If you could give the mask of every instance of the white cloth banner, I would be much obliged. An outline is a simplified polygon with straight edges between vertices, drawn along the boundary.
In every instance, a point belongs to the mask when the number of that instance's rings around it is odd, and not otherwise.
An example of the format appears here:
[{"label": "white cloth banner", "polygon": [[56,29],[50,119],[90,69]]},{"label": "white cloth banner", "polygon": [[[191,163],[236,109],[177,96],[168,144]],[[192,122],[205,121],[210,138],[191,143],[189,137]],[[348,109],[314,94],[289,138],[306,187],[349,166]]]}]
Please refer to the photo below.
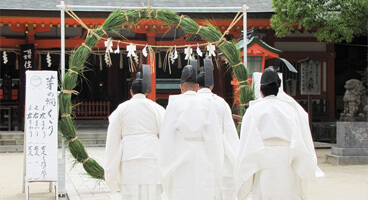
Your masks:
[{"label": "white cloth banner", "polygon": [[58,79],[56,71],[26,71],[26,96],[25,119],[25,142],[26,142],[24,151],[26,158],[26,181],[57,181],[58,175],[58,139],[58,108],[57,97]]}]

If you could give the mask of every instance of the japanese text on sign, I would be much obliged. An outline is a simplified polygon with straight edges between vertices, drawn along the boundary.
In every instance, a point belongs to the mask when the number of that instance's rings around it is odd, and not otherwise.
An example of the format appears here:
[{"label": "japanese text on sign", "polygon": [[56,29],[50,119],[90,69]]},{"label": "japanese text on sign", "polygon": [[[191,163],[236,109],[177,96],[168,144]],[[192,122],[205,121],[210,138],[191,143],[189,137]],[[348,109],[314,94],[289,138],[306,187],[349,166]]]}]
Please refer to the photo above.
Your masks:
[{"label": "japanese text on sign", "polygon": [[57,96],[57,71],[26,71],[26,101],[25,128],[26,146],[25,150],[26,158],[26,173],[27,181],[57,181],[57,138],[58,134],[57,129],[58,119]]}]

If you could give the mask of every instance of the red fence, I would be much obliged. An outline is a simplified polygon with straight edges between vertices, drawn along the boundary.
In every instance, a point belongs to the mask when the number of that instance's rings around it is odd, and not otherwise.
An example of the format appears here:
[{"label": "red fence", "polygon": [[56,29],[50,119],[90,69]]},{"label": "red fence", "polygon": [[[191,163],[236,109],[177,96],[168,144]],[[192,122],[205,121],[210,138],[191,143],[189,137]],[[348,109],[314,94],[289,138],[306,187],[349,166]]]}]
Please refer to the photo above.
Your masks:
[{"label": "red fence", "polygon": [[72,104],[76,106],[74,107],[75,119],[107,119],[110,114],[110,102],[108,101],[82,101],[84,102],[74,103]]}]

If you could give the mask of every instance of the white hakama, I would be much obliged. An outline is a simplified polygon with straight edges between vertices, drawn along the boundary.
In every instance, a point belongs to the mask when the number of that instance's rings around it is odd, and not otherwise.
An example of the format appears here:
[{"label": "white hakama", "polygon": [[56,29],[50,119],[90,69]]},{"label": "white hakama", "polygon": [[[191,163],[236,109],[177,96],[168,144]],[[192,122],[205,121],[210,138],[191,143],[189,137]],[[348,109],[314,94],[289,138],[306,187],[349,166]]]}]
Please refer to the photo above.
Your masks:
[{"label": "white hakama", "polygon": [[216,115],[213,111],[211,101],[203,97],[192,91],[189,91],[183,94],[171,97],[165,115],[160,142],[160,168],[163,174],[165,191],[170,200],[212,200],[222,194],[216,193],[215,187],[221,184],[221,173],[224,154],[222,146],[222,140],[218,125],[216,122]]},{"label": "white hakama", "polygon": [[239,145],[239,139],[238,135],[232,116],[231,110],[229,106],[226,101],[222,98],[212,93],[210,89],[206,88],[202,88],[196,92],[212,100],[214,104],[214,108],[217,115],[217,118],[222,137],[224,153],[224,161],[223,165],[222,174],[221,186],[217,186],[221,193],[221,196],[217,199],[222,200],[235,200],[236,196],[236,192],[234,180],[234,168],[238,149]]},{"label": "white hakama", "polygon": [[277,200],[292,199],[290,200],[306,199],[307,194],[306,189],[306,182],[310,180],[316,180],[325,176],[318,167],[312,139],[309,130],[302,130],[308,122],[304,115],[299,113],[294,102],[283,100],[274,96],[269,96],[265,98],[251,102],[249,107],[243,118],[241,130],[239,153],[234,173],[238,175],[236,183],[239,190],[238,195],[238,199],[243,199],[252,192],[252,196],[253,200],[259,200],[268,199]]},{"label": "white hakama", "polygon": [[153,200],[160,200],[162,191],[162,177],[159,170],[157,161],[158,147],[158,136],[160,132],[164,113],[163,107],[148,99],[142,94],[135,94],[132,99],[120,104],[118,108],[109,116],[109,124],[107,136],[105,156],[105,179],[107,184],[112,191],[120,190],[123,200],[142,200],[146,199]]}]

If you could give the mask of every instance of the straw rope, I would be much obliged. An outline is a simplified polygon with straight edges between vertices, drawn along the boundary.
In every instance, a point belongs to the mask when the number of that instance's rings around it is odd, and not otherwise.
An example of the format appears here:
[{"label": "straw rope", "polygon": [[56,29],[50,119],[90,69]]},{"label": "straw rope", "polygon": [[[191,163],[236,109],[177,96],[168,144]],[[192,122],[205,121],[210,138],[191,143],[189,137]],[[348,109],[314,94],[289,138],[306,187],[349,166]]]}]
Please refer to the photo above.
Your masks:
[{"label": "straw rope", "polygon": [[91,34],[95,36],[97,39],[97,40],[101,40],[103,38],[100,36],[91,29],[88,29],[88,31],[87,35],[91,35]]},{"label": "straw rope", "polygon": [[68,69],[68,71],[71,75],[72,74],[74,73],[78,75],[79,73],[78,72],[71,69]]},{"label": "straw rope", "polygon": [[140,8],[137,9],[137,10],[139,18],[141,18]]},{"label": "straw rope", "polygon": [[92,50],[89,46],[84,43],[82,43],[82,47],[83,46],[90,50],[91,53],[92,51]]},{"label": "straw rope", "polygon": [[[129,41],[123,40],[117,40],[111,39],[112,42],[121,42],[119,43],[130,45],[128,44],[133,44],[137,46],[144,47],[147,45],[145,44],[133,43]],[[170,48],[176,46],[174,45],[149,45],[153,48]],[[196,47],[198,45],[196,44],[186,44],[184,45],[176,45],[177,48],[187,48],[188,46],[192,47]],[[203,43],[199,43],[198,42],[199,46],[203,47],[207,46],[209,42],[204,43],[203,41]],[[102,38],[102,40],[107,40],[107,38]],[[212,43],[210,44],[214,44],[216,43]]]},{"label": "straw rope", "polygon": [[97,29],[101,29],[99,30],[104,31],[102,32],[106,35],[108,35],[106,31],[104,30],[102,26],[101,26]]},{"label": "straw rope", "polygon": [[[219,47],[221,47],[226,41],[224,38],[235,25],[243,16],[243,13],[241,13],[244,8],[246,9],[249,8],[245,5],[243,5],[235,17],[232,22],[222,36],[217,42],[211,44],[215,44]],[[74,19],[81,24],[82,27],[86,29],[92,34],[99,40],[101,39],[106,40],[107,40],[107,38],[103,38],[99,36],[95,32],[91,31],[94,29],[89,29],[87,25],[85,25],[81,19],[66,5],[64,6],[66,7],[65,12],[68,14]],[[150,0],[149,0],[147,6],[146,6],[142,3],[143,6],[146,7],[147,14],[147,17],[151,17],[150,15],[152,14],[153,10],[151,6],[149,6]],[[166,46],[162,45],[162,46],[157,45],[152,45],[153,48],[169,48],[173,46]],[[132,42],[128,42],[121,40],[112,40],[112,42],[119,42],[125,44],[129,44]],[[184,48],[189,46],[192,47],[197,45],[195,44],[191,45],[181,45],[176,47],[179,48]],[[180,26],[182,19],[186,16],[182,15],[181,14],[179,22],[177,26],[178,27]],[[156,10],[155,18],[159,17],[158,16],[159,10]],[[202,26],[199,26],[199,28],[196,34],[198,34],[202,28]],[[134,44],[137,46],[145,46],[145,44]],[[128,19],[127,12],[123,13],[125,14],[127,21],[129,21]],[[101,30],[107,35],[106,31],[104,31],[101,26],[99,29]],[[204,46],[208,45],[205,42],[204,44],[200,44],[199,46]],[[140,12],[137,13],[140,15]],[[90,49],[90,48],[86,46],[86,47]]]},{"label": "straw rope", "polygon": [[69,140],[70,143],[71,141],[71,143],[77,140],[78,139],[77,135],[76,137]]},{"label": "straw rope", "polygon": [[181,15],[180,18],[179,22],[177,26],[177,28],[179,28],[183,18],[184,18],[184,15]]},{"label": "straw rope", "polygon": [[[68,14],[79,23],[81,24],[81,26],[87,30],[88,30],[88,33],[93,35],[99,40],[104,39],[102,40],[106,40],[109,38],[104,38],[99,36],[98,34],[93,31],[95,29],[92,29],[88,28],[88,26],[84,24],[82,20],[72,11],[66,6],[65,12]],[[154,48],[169,48],[173,46],[163,45],[150,45]],[[122,40],[110,40],[113,42],[119,42],[123,44],[131,44],[131,42]],[[152,6],[151,8],[148,4],[147,9],[147,16],[150,16],[152,11]],[[196,46],[198,44],[194,44],[192,45],[181,45],[176,47],[179,48],[184,48],[189,46],[192,47]],[[179,27],[183,18],[186,16],[182,15],[178,24]],[[135,44],[136,46],[140,46],[144,47],[146,45],[144,44]],[[98,28],[101,30],[107,35],[106,31],[101,27]],[[89,49],[92,53],[92,49],[86,45],[81,44],[84,46]],[[159,17],[158,16],[159,10],[156,10],[156,14],[155,18]],[[205,46],[208,44],[206,43],[201,43],[203,44],[199,44],[199,46]],[[124,13],[127,19],[128,22],[128,19],[127,12]],[[200,26],[198,32],[197,30],[197,34],[198,34],[202,27],[203,26]],[[143,2],[142,5],[144,6]],[[151,9],[151,11],[148,10]]]},{"label": "straw rope", "polygon": [[61,117],[65,118],[71,116],[70,114],[62,114]]},{"label": "straw rope", "polygon": [[128,22],[129,22],[129,18],[128,17],[127,12],[123,13],[125,14],[126,20]]},{"label": "straw rope", "polygon": [[61,92],[65,94],[73,94],[77,95],[80,93],[78,91],[74,90],[62,90]]},{"label": "straw rope", "polygon": [[222,40],[224,41],[217,46],[220,47],[227,42],[225,41],[227,40]]},{"label": "straw rope", "polygon": [[217,40],[216,44],[215,42],[216,46],[220,47],[224,44],[226,43],[226,39],[224,38],[220,38],[218,42]]},{"label": "straw rope", "polygon": [[244,80],[242,81],[238,81],[239,84],[246,83],[248,82],[248,80]]},{"label": "straw rope", "polygon": [[235,65],[231,65],[232,67],[236,67],[243,64],[241,61],[240,63],[239,63]]},{"label": "straw rope", "polygon": [[87,159],[83,160],[82,164],[84,164],[91,158],[88,157]]},{"label": "straw rope", "polygon": [[248,6],[244,5],[243,5],[238,12],[231,23],[228,28],[223,34],[221,38],[221,39],[225,37],[233,27],[243,16],[244,13],[242,11],[245,7],[247,10]]},{"label": "straw rope", "polygon": [[83,22],[68,6],[64,4],[65,6],[65,7],[64,11],[68,14],[79,23],[80,23],[81,26],[87,30],[89,30],[88,26],[85,24]]},{"label": "straw rope", "polygon": [[146,15],[148,16],[145,16],[151,18],[151,14],[153,10],[151,6],[148,4],[150,4],[150,0],[148,0],[147,5],[146,7],[143,2],[142,5],[147,8],[146,9],[147,14]]},{"label": "straw rope", "polygon": [[[81,26],[87,30],[88,30],[88,34],[92,34],[93,35],[99,40],[104,39],[102,40],[106,40],[109,38],[104,38],[99,36],[98,34],[93,31],[93,29],[89,29],[77,15],[72,11],[68,8],[68,9],[64,11],[71,16],[74,19],[81,24]],[[169,48],[173,46],[163,45],[150,45],[154,48]],[[110,40],[113,42],[119,42],[123,44],[131,44],[131,42],[122,40]],[[192,45],[181,45],[176,47],[179,48],[184,48],[189,46],[192,47],[197,45],[198,44]],[[83,43],[82,42],[82,46],[84,46],[90,50],[92,53],[92,49]],[[185,16],[183,14],[180,18],[180,20],[178,26],[180,26],[182,18]],[[135,44],[136,46],[140,46],[144,47],[146,45],[144,44]],[[106,31],[101,27],[98,28],[101,30],[107,35]],[[155,18],[159,17],[158,16],[159,10],[156,10],[156,14]],[[203,44],[199,44],[199,46],[205,46],[208,44],[206,43],[201,43]],[[203,26],[200,26],[197,34],[198,34],[202,27]],[[125,14],[126,18],[128,18],[127,13],[128,12],[123,13]],[[153,9],[150,7],[148,5],[147,10],[150,8]],[[148,13],[147,16],[149,15]]]},{"label": "straw rope", "polygon": [[196,33],[196,35],[199,34],[199,33],[202,28],[202,26],[199,26],[199,28]]}]

